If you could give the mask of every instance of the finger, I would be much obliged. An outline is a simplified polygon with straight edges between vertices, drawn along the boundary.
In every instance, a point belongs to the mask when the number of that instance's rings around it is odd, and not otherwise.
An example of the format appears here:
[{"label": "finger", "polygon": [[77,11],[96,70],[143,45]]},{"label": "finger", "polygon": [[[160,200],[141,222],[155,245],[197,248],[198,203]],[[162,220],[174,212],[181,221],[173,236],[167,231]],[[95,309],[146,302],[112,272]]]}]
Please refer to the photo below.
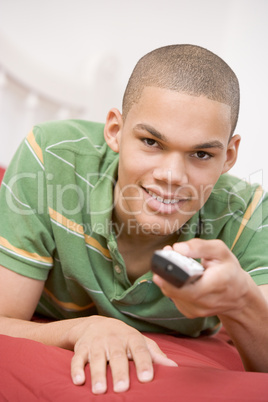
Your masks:
[{"label": "finger", "polygon": [[128,390],[129,386],[129,363],[127,351],[125,349],[122,344],[119,344],[117,339],[113,340],[115,341],[111,341],[109,349],[109,362],[111,369],[113,381],[113,386],[114,392],[123,392]]},{"label": "finger", "polygon": [[163,279],[163,278],[156,274],[153,274],[153,278],[152,279],[155,284],[159,287],[164,294],[168,293],[168,297],[176,296],[178,292],[178,290],[181,291],[181,288],[179,288]]},{"label": "finger", "polygon": [[75,385],[80,385],[84,384],[85,380],[85,375],[84,368],[88,361],[88,355],[86,347],[80,346],[75,351],[74,355],[71,361],[71,374],[72,380]]},{"label": "finger", "polygon": [[101,394],[106,392],[107,388],[106,369],[107,371],[107,359],[106,352],[104,348],[94,344],[94,348],[90,351],[89,358],[91,378],[92,390],[93,394]]},{"label": "finger", "polygon": [[172,247],[169,245],[168,245],[164,247],[163,250],[172,250]]},{"label": "finger", "polygon": [[166,366],[174,367],[178,367],[178,365],[176,362],[169,358],[167,356],[159,347],[156,342],[155,342],[151,339],[147,337],[145,337],[147,343],[148,349],[151,355],[153,363],[158,364],[160,364]]},{"label": "finger", "polygon": [[[201,285],[196,282],[192,284],[188,284],[178,288],[174,286],[157,275],[154,275],[153,278],[154,283],[159,287],[164,295],[172,300],[179,311],[188,318],[195,318],[199,316],[204,316],[203,312],[203,308],[208,305],[207,301],[209,293],[206,286]],[[203,299],[204,294],[207,296]]]},{"label": "finger", "polygon": [[221,260],[225,258],[230,255],[230,251],[226,245],[220,240],[216,239],[213,240],[195,239],[188,240],[190,241],[179,243],[175,243],[173,246],[174,250],[188,257],[197,258],[201,258]]},{"label": "finger", "polygon": [[154,376],[154,371],[153,369],[152,358],[144,336],[138,337],[133,338],[130,344],[130,351],[136,367],[137,376],[140,382],[148,382],[152,380]]}]

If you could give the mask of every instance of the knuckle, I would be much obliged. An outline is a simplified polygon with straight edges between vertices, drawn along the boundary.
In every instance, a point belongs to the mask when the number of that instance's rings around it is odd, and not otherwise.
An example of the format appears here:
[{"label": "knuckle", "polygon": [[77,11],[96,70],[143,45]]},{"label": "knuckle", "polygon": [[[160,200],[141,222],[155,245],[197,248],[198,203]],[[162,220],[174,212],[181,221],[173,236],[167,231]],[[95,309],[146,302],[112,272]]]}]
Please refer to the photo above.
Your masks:
[{"label": "knuckle", "polygon": [[229,249],[225,243],[220,239],[215,239],[213,240],[214,246],[215,248],[224,255],[229,253]]},{"label": "knuckle", "polygon": [[152,348],[159,349],[159,347],[157,343],[152,339],[146,337],[145,339],[147,344],[148,345]]},{"label": "knuckle", "polygon": [[110,360],[119,360],[126,359],[127,357],[127,353],[125,349],[118,347],[114,347],[116,348],[112,348],[109,352]]},{"label": "knuckle", "polygon": [[74,347],[74,354],[73,359],[77,359],[82,357],[83,356],[88,355],[89,350],[89,346],[85,343],[77,343]]},{"label": "knuckle", "polygon": [[139,345],[136,345],[133,349],[133,353],[137,354],[141,354],[143,355],[147,353],[149,353],[147,345],[137,344]]},{"label": "knuckle", "polygon": [[78,341],[75,345],[74,348],[75,353],[76,351],[80,351],[84,349],[86,349],[86,347],[87,347],[85,342]]},{"label": "knuckle", "polygon": [[194,319],[199,318],[205,316],[203,315],[204,313],[200,311],[198,312],[190,312],[187,314],[187,318],[192,319]]},{"label": "knuckle", "polygon": [[104,351],[94,349],[90,351],[89,356],[89,360],[90,362],[95,361],[99,361],[104,358]]}]

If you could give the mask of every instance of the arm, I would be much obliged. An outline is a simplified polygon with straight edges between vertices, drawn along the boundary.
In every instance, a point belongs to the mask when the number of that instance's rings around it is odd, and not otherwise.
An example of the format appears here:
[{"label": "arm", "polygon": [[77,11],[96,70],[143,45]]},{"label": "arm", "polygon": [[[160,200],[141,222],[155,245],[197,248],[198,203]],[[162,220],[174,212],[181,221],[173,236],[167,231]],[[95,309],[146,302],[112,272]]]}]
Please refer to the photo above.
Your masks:
[{"label": "arm", "polygon": [[226,315],[219,316],[224,326],[229,333],[240,354],[246,370],[251,371],[268,372],[268,354],[267,350],[268,336],[267,332],[268,324],[268,285],[264,285],[257,287],[251,278],[249,276],[250,284],[251,290],[248,296],[248,304],[244,309],[240,316],[234,317]]},{"label": "arm", "polygon": [[201,258],[205,271],[201,279],[192,284],[179,289],[169,284],[158,276],[154,275],[154,281],[161,289],[165,295],[171,298],[182,313],[189,318],[217,315],[235,344],[243,361],[246,370],[268,372],[268,352],[267,348],[268,340],[268,285],[258,287],[247,272],[242,269],[237,259],[224,243],[219,240],[209,240],[193,239],[186,243],[178,243],[173,246],[174,250],[193,258]]},{"label": "arm", "polygon": [[75,351],[71,366],[71,374],[74,383],[78,385],[83,384],[85,380],[84,367],[90,360],[92,384],[92,392],[97,393],[103,393],[107,390],[106,375],[106,366],[108,360],[111,366],[114,384],[114,389],[117,392],[125,391],[129,388],[128,359],[133,359],[136,365],[137,375],[141,382],[147,382],[153,379],[153,362],[173,366],[177,365],[165,356],[154,342],[122,322],[111,318],[96,316],[66,320],[42,324],[29,321],[34,312],[44,286],[44,282],[22,276],[0,266],[0,334],[29,339]]}]

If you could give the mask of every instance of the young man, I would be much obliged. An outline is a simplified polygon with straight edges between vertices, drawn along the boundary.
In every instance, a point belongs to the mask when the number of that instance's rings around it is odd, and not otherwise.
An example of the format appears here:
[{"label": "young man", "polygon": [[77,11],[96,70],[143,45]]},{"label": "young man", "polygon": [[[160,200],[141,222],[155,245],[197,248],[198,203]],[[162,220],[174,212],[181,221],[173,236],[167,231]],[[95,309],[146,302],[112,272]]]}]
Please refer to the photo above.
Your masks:
[{"label": "young man", "polygon": [[[134,359],[139,380],[145,382],[153,379],[153,363],[175,366],[150,339],[142,335],[143,331],[178,333],[195,337],[205,332],[215,333],[221,321],[236,345],[247,370],[268,372],[267,332],[268,302],[268,256],[265,245],[268,239],[268,199],[260,187],[250,185],[226,174],[236,161],[240,137],[234,133],[239,111],[239,86],[236,76],[222,59],[205,49],[189,45],[175,45],[157,49],[143,57],[138,63],[129,81],[124,97],[122,114],[116,109],[110,109],[105,125],[81,121],[51,122],[34,128],[16,154],[7,172],[1,187],[0,260],[0,333],[32,339],[48,344],[74,350],[71,371],[74,384],[84,384],[84,367],[89,361],[94,394],[106,392],[106,367],[108,360],[111,367],[115,392],[129,389],[128,359]],[[201,260],[205,270],[201,280],[178,289],[151,272],[151,260],[153,252],[164,247]],[[35,311],[56,320],[46,325],[29,321]]]}]

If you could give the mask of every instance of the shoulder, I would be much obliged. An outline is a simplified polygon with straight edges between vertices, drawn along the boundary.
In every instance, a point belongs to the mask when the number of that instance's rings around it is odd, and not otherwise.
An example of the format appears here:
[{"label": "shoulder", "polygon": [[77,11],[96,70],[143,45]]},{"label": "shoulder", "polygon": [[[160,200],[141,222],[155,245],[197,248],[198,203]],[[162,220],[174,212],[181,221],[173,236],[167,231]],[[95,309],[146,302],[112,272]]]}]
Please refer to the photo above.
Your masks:
[{"label": "shoulder", "polygon": [[101,146],[105,143],[104,136],[104,124],[82,120],[63,120],[61,121],[52,121],[43,123],[35,126],[32,132],[36,142],[43,148],[46,148],[50,146],[55,146],[63,148],[69,148],[70,146],[74,149],[83,149],[97,146]]},{"label": "shoulder", "polygon": [[[266,193],[262,187],[258,184],[252,184],[228,174],[224,174],[219,179],[206,202],[200,212],[201,219],[208,231],[211,238],[220,238],[231,247],[234,243],[235,237],[238,231],[248,232],[247,228],[257,230],[268,216],[268,198]],[[250,236],[253,233],[251,229]]]},{"label": "shoulder", "polygon": [[265,192],[261,185],[257,183],[253,184],[247,182],[237,177],[233,176],[229,174],[223,174],[219,179],[211,193],[206,205],[210,208],[217,209],[222,210],[220,209],[228,207],[230,211],[234,212],[235,210],[246,211],[249,205],[253,202],[259,202],[263,200],[266,196]]},{"label": "shoulder", "polygon": [[42,166],[42,167],[57,163],[64,162],[72,166],[83,161],[91,161],[98,165],[101,163],[103,165],[104,161],[108,160],[108,162],[115,159],[116,155],[108,146],[104,138],[104,124],[81,120],[68,120],[64,121],[52,121],[37,125],[33,129],[26,138],[25,142],[27,147]]}]

